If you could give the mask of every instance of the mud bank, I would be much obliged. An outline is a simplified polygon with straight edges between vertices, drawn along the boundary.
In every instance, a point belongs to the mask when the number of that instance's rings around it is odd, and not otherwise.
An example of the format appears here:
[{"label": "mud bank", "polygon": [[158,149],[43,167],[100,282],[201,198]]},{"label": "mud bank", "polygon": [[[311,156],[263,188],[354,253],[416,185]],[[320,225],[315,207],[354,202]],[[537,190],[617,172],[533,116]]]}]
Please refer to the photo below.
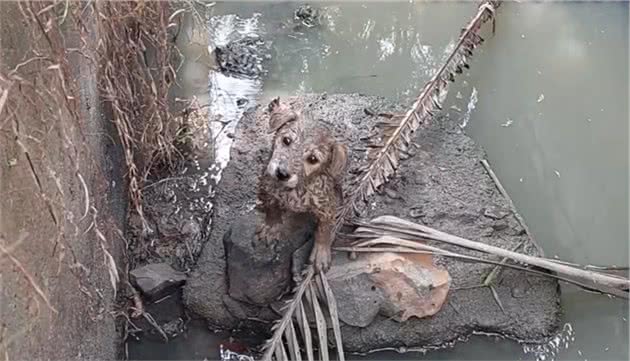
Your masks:
[{"label": "mud bank", "polygon": [[[483,150],[467,137],[455,123],[446,118],[438,118],[428,127],[420,130],[415,137],[416,148],[412,157],[403,162],[396,176],[387,186],[384,193],[373,198],[365,217],[392,215],[416,221],[448,233],[510,249],[524,242],[519,251],[536,255],[536,249],[480,162],[485,156]],[[451,278],[450,292],[442,308],[433,316],[420,319],[412,318],[402,324],[378,313],[364,327],[342,326],[345,350],[352,352],[365,352],[382,348],[438,347],[465,337],[475,332],[495,333],[526,342],[542,342],[557,329],[560,315],[559,290],[557,282],[504,269],[494,286],[504,309],[495,302],[490,289],[468,287],[480,284],[493,266],[458,262],[439,258],[438,263],[447,269]],[[184,288],[184,302],[189,309],[206,319],[211,325],[221,328],[251,327],[257,329],[268,329],[270,322],[279,317],[275,306],[245,301],[228,288],[225,244],[230,242],[225,232],[250,232],[242,226],[231,227],[237,219],[250,217],[255,204],[257,178],[267,156],[266,124],[257,121],[256,111],[249,111],[242,119],[236,129],[229,163],[215,191],[212,227],[199,259]],[[359,95],[331,95],[319,94],[293,99],[294,106],[308,110],[315,120],[324,122],[351,147],[350,172],[363,164],[365,144],[362,140],[379,119],[365,108],[380,112],[403,110],[398,106],[378,97]],[[284,280],[291,277],[291,258],[280,255],[276,259],[288,259],[287,264],[278,266],[286,273]],[[278,298],[287,292],[284,284],[276,291]],[[347,256],[337,253],[334,257],[336,264]],[[286,247],[284,252],[293,252],[296,248]],[[337,294],[340,299],[353,296]]]},{"label": "mud bank", "polygon": [[[68,55],[69,75],[77,87],[80,101],[76,111],[82,121],[77,123],[61,104],[48,97],[38,98],[35,92],[49,90],[53,93],[58,85],[52,72],[43,70],[38,62],[23,63],[34,45],[28,35],[33,28],[24,19],[18,2],[1,2],[0,11],[3,15],[0,21],[0,71],[4,74],[21,63],[19,75],[37,84],[38,88],[12,86],[3,80],[0,88],[10,89],[0,120],[0,247],[0,353],[5,360],[109,360],[117,358],[119,338],[115,325],[115,295],[104,250],[108,252],[120,270],[124,269],[123,243],[121,239],[127,212],[127,192],[125,188],[123,156],[111,118],[104,110],[98,97],[97,67],[78,53]],[[66,33],[68,48],[81,46],[78,35],[71,30]],[[30,97],[35,100],[21,107],[14,104]]]}]

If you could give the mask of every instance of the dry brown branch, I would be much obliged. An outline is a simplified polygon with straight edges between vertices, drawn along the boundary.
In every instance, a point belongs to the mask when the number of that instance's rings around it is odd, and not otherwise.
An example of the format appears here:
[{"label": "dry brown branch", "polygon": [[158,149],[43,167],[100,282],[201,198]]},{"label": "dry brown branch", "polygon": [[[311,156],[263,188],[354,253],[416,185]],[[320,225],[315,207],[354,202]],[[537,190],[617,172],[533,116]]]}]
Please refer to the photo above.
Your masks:
[{"label": "dry brown branch", "polygon": [[[515,252],[479,242],[469,240],[442,232],[429,227],[411,222],[392,216],[382,216],[367,223],[358,221],[354,224],[360,227],[355,233],[360,239],[377,240],[384,236],[390,236],[404,240],[401,244],[406,247],[415,248],[418,241],[424,241],[429,240],[441,242],[509,259],[513,261],[538,268],[561,275],[564,279],[575,280],[581,284],[602,292],[612,294],[611,290],[616,290],[615,295],[628,298],[628,289],[630,289],[630,280],[624,277],[602,273],[555,262],[541,257],[532,256]],[[436,247],[428,246],[423,244],[421,249],[440,252],[446,252]],[[372,246],[371,241],[366,241],[361,246]]]},{"label": "dry brown branch", "polygon": [[[302,360],[302,348],[304,348],[305,355],[307,360],[314,360],[313,340],[311,338],[311,326],[306,316],[306,306],[315,317],[316,333],[320,360],[329,360],[327,322],[324,309],[328,311],[333,330],[337,352],[338,360],[343,361],[344,357],[338,314],[334,297],[324,274],[315,275],[312,265],[308,266],[303,276],[302,281],[296,288],[293,299],[287,302],[286,307],[283,311],[283,317],[271,328],[274,332],[272,338],[268,340],[264,347],[265,351],[262,360],[278,360]],[[296,322],[300,335],[301,345],[298,339],[298,335],[295,329]],[[285,348],[285,341],[289,352],[288,354]]]},{"label": "dry brown branch", "polygon": [[468,68],[468,62],[475,48],[483,42],[479,32],[483,24],[489,20],[494,19],[495,9],[500,2],[484,1],[479,7],[477,13],[463,30],[458,41],[446,61],[425,86],[416,100],[404,115],[395,115],[377,124],[382,130],[380,138],[374,139],[368,150],[368,163],[359,170],[359,174],[348,189],[352,189],[338,215],[335,231],[339,230],[344,223],[350,216],[359,214],[360,203],[364,202],[384,184],[388,181],[398,168],[400,160],[409,158],[408,149],[411,143],[411,136],[420,125],[427,123],[441,107],[442,103],[446,97],[449,83],[455,81],[455,74],[461,74],[464,68]]},{"label": "dry brown branch", "polygon": [[482,159],[481,163],[495,184],[495,185],[499,191],[508,203],[512,213],[516,218],[520,225],[521,225],[541,256],[544,256],[544,250],[538,243],[535,239],[529,228],[522,217],[517,211],[515,206],[511,198],[494,172],[486,159]]}]

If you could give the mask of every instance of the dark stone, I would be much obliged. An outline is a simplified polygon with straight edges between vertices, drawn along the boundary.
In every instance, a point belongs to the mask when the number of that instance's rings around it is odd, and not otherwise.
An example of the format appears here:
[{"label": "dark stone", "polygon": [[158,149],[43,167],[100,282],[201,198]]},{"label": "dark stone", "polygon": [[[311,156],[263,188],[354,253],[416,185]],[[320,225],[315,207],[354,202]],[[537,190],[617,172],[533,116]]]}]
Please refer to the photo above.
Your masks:
[{"label": "dark stone", "polygon": [[309,5],[305,4],[300,6],[295,10],[294,15],[294,19],[298,25],[303,25],[307,27],[311,27],[315,26],[320,25],[321,10],[312,7]]},{"label": "dark stone", "polygon": [[148,299],[155,300],[171,293],[178,287],[184,284],[186,280],[186,275],[182,272],[174,270],[171,266],[166,263],[154,263],[133,270],[129,272],[131,281]]},{"label": "dark stone", "polygon": [[220,71],[227,74],[240,77],[256,78],[266,74],[263,65],[270,58],[269,53],[270,43],[256,37],[249,36],[244,38],[233,41],[227,44],[216,47],[214,53]]},{"label": "dark stone", "polygon": [[260,305],[266,305],[274,301],[289,288],[292,277],[291,269],[293,252],[309,240],[312,234],[312,227],[299,227],[292,231],[287,229],[286,238],[273,244],[268,245],[264,242],[257,241],[255,235],[257,219],[256,212],[250,212],[234,221],[230,229],[225,235],[224,242],[227,260],[228,292],[231,297],[242,302]]}]

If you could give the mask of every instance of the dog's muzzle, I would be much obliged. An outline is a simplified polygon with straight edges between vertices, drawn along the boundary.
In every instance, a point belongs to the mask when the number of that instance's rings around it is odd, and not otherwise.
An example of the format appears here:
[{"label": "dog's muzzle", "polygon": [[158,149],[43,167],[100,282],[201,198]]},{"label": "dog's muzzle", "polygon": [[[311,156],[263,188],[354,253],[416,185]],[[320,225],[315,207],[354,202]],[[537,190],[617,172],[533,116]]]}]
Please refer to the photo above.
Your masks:
[{"label": "dog's muzzle", "polygon": [[282,166],[276,161],[269,162],[267,169],[267,174],[278,181],[286,187],[289,188],[293,188],[297,187],[298,179],[297,175],[289,173],[286,167]]}]

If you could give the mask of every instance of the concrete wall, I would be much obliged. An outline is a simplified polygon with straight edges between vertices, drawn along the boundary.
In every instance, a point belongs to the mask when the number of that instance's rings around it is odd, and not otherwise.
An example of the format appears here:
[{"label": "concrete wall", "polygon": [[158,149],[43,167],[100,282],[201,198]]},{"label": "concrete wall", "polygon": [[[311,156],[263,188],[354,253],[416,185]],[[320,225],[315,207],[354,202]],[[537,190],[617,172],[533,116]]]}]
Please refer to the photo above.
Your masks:
[{"label": "concrete wall", "polygon": [[[63,111],[54,117],[55,111],[63,108],[57,99],[41,99],[30,108],[25,96],[35,96],[36,90],[12,85],[7,105],[0,115],[0,246],[0,325],[0,358],[9,360],[62,359],[114,359],[117,351],[114,304],[114,291],[111,285],[103,247],[109,250],[118,264],[119,272],[124,272],[122,258],[124,226],[126,209],[125,169],[116,134],[109,117],[104,113],[97,96],[97,70],[94,64],[77,52],[67,56],[71,65],[71,81],[75,81],[79,90],[78,121]],[[29,35],[32,25],[25,23],[17,2],[4,2],[0,3],[0,74],[4,74],[31,56],[33,38]],[[37,83],[39,87],[55,91],[54,70],[47,69],[52,63],[43,60],[31,63],[21,69],[20,74]],[[88,191],[89,207],[97,210],[97,217],[92,211],[83,219],[86,206],[85,188],[77,174],[81,174]],[[79,46],[78,36],[70,28],[67,32],[67,47]],[[10,118],[9,103],[18,105],[16,114]],[[0,81],[0,96],[9,83]],[[96,228],[105,236],[105,242],[97,236]],[[98,36],[92,28],[91,35],[94,41]]]}]

